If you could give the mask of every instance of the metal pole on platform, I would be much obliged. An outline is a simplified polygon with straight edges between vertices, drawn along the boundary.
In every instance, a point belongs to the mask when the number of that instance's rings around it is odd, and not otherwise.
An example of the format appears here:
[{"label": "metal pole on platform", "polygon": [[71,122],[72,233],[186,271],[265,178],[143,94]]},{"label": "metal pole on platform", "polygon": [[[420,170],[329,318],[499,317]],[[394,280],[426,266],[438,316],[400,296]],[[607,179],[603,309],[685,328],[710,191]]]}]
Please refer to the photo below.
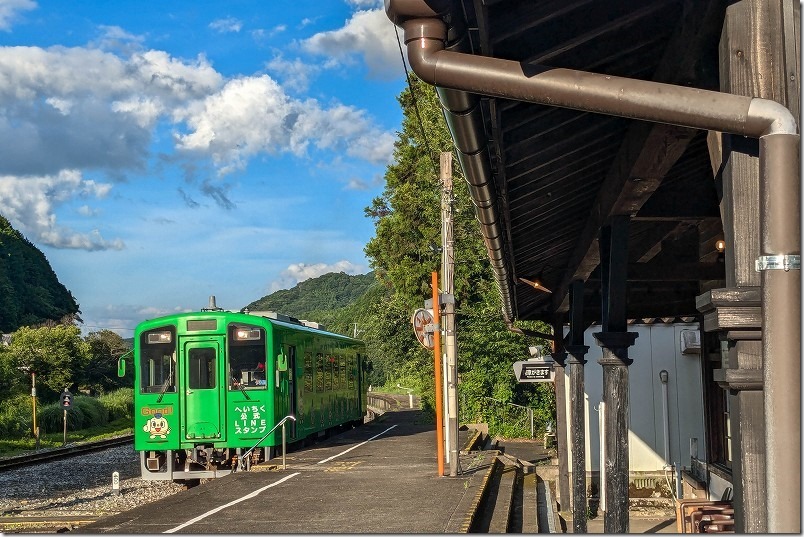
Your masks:
[{"label": "metal pole on platform", "polygon": [[436,415],[437,456],[438,462],[438,476],[444,476],[444,446],[443,423],[443,412],[442,395],[443,391],[441,375],[441,349],[440,326],[440,313],[438,279],[438,272],[432,271],[432,280],[433,320],[437,324],[433,332],[434,352],[434,370]]},{"label": "metal pole on platform", "polygon": [[283,421],[282,428],[282,458],[283,470],[286,469],[286,431],[285,424]]},{"label": "metal pole on platform", "polygon": [[447,441],[450,451],[448,459],[450,467],[450,476],[455,477],[458,473],[458,414],[457,391],[457,361],[455,323],[454,279],[454,251],[452,205],[453,186],[452,177],[452,152],[441,152],[440,157],[440,178],[442,186],[442,285],[444,293],[444,325],[447,380]]}]

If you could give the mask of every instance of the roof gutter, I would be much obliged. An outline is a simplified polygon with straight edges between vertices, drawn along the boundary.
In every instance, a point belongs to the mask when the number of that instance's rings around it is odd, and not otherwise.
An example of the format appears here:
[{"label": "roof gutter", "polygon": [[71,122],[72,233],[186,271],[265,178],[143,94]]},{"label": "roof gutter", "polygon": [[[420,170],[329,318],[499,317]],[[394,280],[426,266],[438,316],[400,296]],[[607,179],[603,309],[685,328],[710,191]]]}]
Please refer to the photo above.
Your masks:
[{"label": "roof gutter", "polygon": [[[476,94],[630,118],[760,138],[760,254],[756,269],[761,270],[766,441],[766,486],[768,494],[768,532],[800,532],[800,444],[783,446],[784,438],[799,436],[801,415],[800,258],[801,234],[799,226],[801,210],[799,169],[800,155],[796,121],[788,109],[775,101],[659,83],[565,69],[528,65],[513,61],[446,50],[447,24],[453,17],[450,0],[384,0],[389,19],[403,28],[410,66],[421,79],[444,90],[456,92],[445,103],[454,140],[463,156],[459,156],[469,183],[503,301],[503,312],[507,322],[513,318],[513,286],[504,254],[501,227],[496,214],[496,193],[490,180],[488,159],[482,158],[480,126],[470,128],[467,110]],[[453,105],[462,99],[467,108]],[[484,223],[481,212],[488,216]]]}]

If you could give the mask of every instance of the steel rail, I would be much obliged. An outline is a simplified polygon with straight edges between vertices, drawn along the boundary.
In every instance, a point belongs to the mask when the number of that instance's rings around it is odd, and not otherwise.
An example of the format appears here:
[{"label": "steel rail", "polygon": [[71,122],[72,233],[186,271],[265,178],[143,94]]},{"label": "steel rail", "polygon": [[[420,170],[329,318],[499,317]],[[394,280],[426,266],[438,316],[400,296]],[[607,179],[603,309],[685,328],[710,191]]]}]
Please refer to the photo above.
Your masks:
[{"label": "steel rail", "polygon": [[133,434],[129,434],[123,436],[107,439],[89,442],[74,443],[61,447],[44,449],[10,457],[0,459],[0,471],[30,465],[67,458],[78,455],[133,443]]}]

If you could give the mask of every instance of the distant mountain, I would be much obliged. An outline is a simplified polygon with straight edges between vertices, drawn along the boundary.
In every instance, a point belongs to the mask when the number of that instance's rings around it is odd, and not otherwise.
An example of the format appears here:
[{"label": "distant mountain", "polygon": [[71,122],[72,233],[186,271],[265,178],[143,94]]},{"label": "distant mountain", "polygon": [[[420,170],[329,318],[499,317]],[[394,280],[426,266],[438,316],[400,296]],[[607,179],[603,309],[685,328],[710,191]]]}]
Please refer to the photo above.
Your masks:
[{"label": "distant mountain", "polygon": [[[327,329],[334,329],[333,322],[340,321],[335,324],[345,324],[339,313],[351,306],[367,293],[372,286],[377,285],[374,273],[353,276],[341,272],[327,274],[301,282],[291,289],[281,290],[265,296],[247,305],[249,311],[273,311],[298,318],[324,323]],[[342,327],[341,334],[346,331]]]},{"label": "distant mountain", "polygon": [[49,320],[58,321],[68,315],[75,315],[79,313],[79,307],[73,296],[58,279],[45,256],[4,218],[0,215],[0,332],[13,332],[22,326],[39,324]]}]

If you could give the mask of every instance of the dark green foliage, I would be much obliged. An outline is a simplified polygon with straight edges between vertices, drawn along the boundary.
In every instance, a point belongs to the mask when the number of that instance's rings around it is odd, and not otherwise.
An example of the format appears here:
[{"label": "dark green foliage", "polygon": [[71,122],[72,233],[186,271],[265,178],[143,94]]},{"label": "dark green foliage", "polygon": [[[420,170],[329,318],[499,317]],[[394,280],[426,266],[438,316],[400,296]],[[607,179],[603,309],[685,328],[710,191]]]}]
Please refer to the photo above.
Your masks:
[{"label": "dark green foliage", "polygon": [[[40,434],[55,433],[53,432],[63,431],[64,410],[57,404],[42,405],[39,409],[37,418]],[[75,406],[72,410],[67,411],[67,428],[71,430],[76,430],[76,423],[84,423],[84,418],[82,410]]]},{"label": "dark green foliage", "polygon": [[[73,406],[67,413],[67,422],[68,432],[95,426],[101,426],[118,419],[131,419],[133,412],[133,389],[124,388],[97,398],[79,395],[73,397]],[[0,436],[6,439],[28,437],[32,436],[33,414],[31,395],[20,394],[0,402]],[[62,432],[64,427],[64,410],[57,402],[37,405],[37,424],[41,434]]]},{"label": "dark green foliage", "polygon": [[[395,161],[386,170],[384,192],[365,211],[375,221],[375,236],[368,243],[365,250],[373,268],[387,290],[387,295],[374,311],[376,329],[367,340],[377,366],[371,380],[391,387],[399,384],[416,389],[422,398],[423,409],[434,408],[433,352],[424,350],[415,339],[410,320],[412,313],[431,297],[431,271],[441,271],[441,185],[438,179],[439,152],[452,150],[452,144],[434,88],[414,78],[399,98],[404,113],[403,128],[395,147]],[[455,264],[454,291],[457,307],[456,311],[459,375],[459,403],[462,421],[489,421],[493,433],[506,434],[502,421],[489,414],[485,402],[496,398],[503,406],[520,405],[536,408],[535,413],[543,422],[553,418],[555,405],[552,384],[519,384],[514,377],[512,363],[527,358],[527,346],[545,342],[530,341],[508,330],[502,318],[498,294],[466,184],[457,160],[453,159],[453,197],[452,208]],[[528,326],[548,333],[548,326]]]},{"label": "dark green foliage", "polygon": [[133,416],[133,388],[122,388],[113,392],[104,394],[98,397],[98,400],[108,412],[108,419],[110,422],[120,419],[131,419]]},{"label": "dark green foliage", "polygon": [[327,274],[300,282],[291,289],[277,291],[251,303],[246,307],[252,311],[274,311],[293,316],[306,318],[311,312],[338,309],[349,305],[362,295],[375,282],[373,273],[353,276],[341,272]]},{"label": "dark green foliage", "polygon": [[[109,412],[98,399],[85,396],[75,396],[73,400],[73,405],[71,409],[66,411],[68,430],[77,430],[94,426],[105,425],[109,420]],[[40,428],[40,434],[63,431],[65,411],[58,404],[58,403],[42,406],[38,416],[38,424]]]},{"label": "dark green foliage", "polygon": [[76,316],[79,312],[79,307],[71,293],[59,282],[44,254],[14,229],[4,217],[0,216],[0,332],[12,332],[22,326],[39,324],[48,321],[57,321],[67,316]]},{"label": "dark green foliage", "polygon": [[37,396],[44,403],[55,401],[64,388],[68,388],[75,392],[82,373],[86,370],[89,357],[86,343],[81,339],[80,328],[71,324],[35,328],[23,327],[13,333],[10,345],[6,347],[0,347],[0,362],[8,361],[16,380],[12,388],[12,393],[23,393],[30,390],[30,376],[16,369],[23,366],[36,373]]},{"label": "dark green foliage", "polygon": [[78,380],[79,388],[92,395],[97,395],[128,386],[133,385],[133,368],[127,368],[126,375],[122,378],[118,377],[117,372],[118,358],[131,349],[131,344],[126,342],[120,335],[108,330],[103,330],[96,332],[90,332],[85,339],[89,358],[84,369],[81,373]]},{"label": "dark green foliage", "polygon": [[[36,373],[37,396],[42,403],[55,402],[64,388],[92,395],[105,393],[133,384],[133,372],[129,367],[125,378],[117,377],[117,358],[130,349],[117,334],[109,331],[94,332],[82,339],[79,328],[71,324],[62,324],[35,328],[23,327],[13,333],[9,345],[0,347],[0,399],[17,394],[30,393],[31,385],[30,370]],[[19,367],[28,367],[28,372],[21,371]]]},{"label": "dark green foliage", "polygon": [[31,395],[19,394],[10,398],[0,400],[0,437],[7,438],[18,438],[23,436],[32,434],[33,408]]}]

